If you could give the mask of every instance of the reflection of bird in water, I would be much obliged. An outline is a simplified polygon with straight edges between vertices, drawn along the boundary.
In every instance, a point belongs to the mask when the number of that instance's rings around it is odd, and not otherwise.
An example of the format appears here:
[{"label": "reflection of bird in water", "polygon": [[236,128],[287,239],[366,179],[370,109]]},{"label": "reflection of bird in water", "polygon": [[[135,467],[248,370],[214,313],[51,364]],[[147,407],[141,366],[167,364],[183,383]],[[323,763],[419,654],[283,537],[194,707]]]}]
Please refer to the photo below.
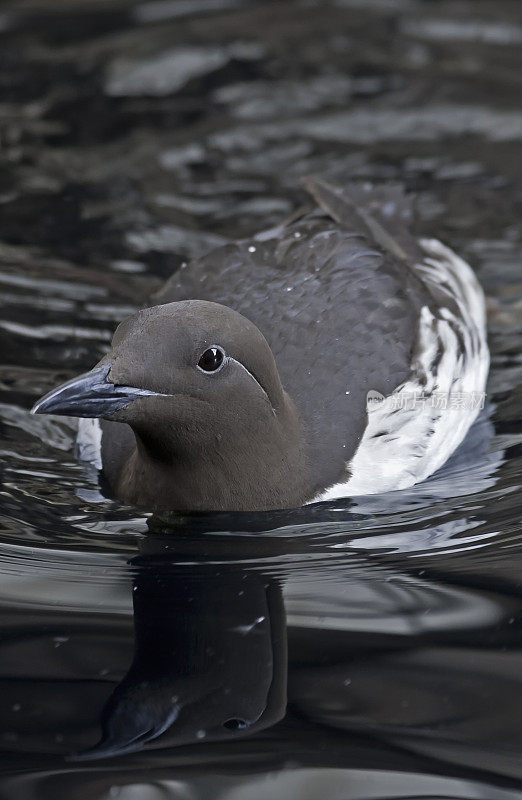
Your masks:
[{"label": "reflection of bird in water", "polygon": [[[487,744],[489,761],[508,776],[520,770],[503,730],[517,742],[515,705],[519,686],[517,653],[488,647],[492,635],[516,644],[515,618],[519,600],[508,591],[494,591],[494,581],[448,574],[435,579],[417,576],[403,557],[404,571],[387,567],[370,555],[354,558],[343,567],[325,566],[307,571],[304,564],[295,581],[291,570],[286,576],[284,594],[287,607],[291,656],[288,687],[290,715],[322,727],[321,736],[326,738],[328,727],[348,732],[344,747],[356,746],[354,737],[365,734],[444,761],[479,766]],[[247,737],[278,722],[284,715],[286,703],[286,630],[279,586],[260,572],[251,572],[226,561],[226,547],[238,551],[238,539],[227,534],[221,542],[209,542],[207,556],[220,565],[196,561],[195,554],[202,549],[202,541],[192,540],[177,564],[164,557],[141,556],[133,562],[137,570],[134,597],[136,643],[133,664],[104,707],[102,742],[77,757],[81,761],[137,751],[164,733],[156,746],[163,747]],[[144,547],[157,537],[163,548],[168,537],[150,536]],[[327,753],[316,753],[318,763],[327,764]],[[253,548],[270,546],[253,537]],[[255,552],[240,551],[245,562]],[[499,722],[496,731],[489,725],[493,718]]]},{"label": "reflection of bird in water", "polygon": [[[262,510],[295,507],[311,501],[403,489],[423,480],[439,468],[463,440],[479,409],[489,365],[483,293],[469,266],[436,240],[416,240],[408,230],[411,212],[407,199],[393,187],[349,186],[343,194],[319,180],[309,179],[306,186],[320,207],[254,239],[225,246],[176,273],[156,297],[158,305],[141,311],[119,325],[109,353],[96,368],[51,392],[34,407],[34,411],[103,419],[102,429],[90,427],[99,448],[93,458],[102,466],[112,492],[126,501],[151,507],[184,510]],[[376,406],[366,407],[369,396],[382,398]]]},{"label": "reflection of bird in water", "polygon": [[198,566],[177,568],[161,558],[154,562],[140,557],[133,562],[138,570],[133,589],[135,644],[135,654],[131,667],[106,704],[102,717],[103,734],[99,745],[72,758],[84,760],[117,755],[138,750],[168,730],[166,745],[228,739],[254,732],[274,724],[284,715],[286,704],[286,638],[284,613],[279,587],[259,573],[249,573],[228,567]]}]

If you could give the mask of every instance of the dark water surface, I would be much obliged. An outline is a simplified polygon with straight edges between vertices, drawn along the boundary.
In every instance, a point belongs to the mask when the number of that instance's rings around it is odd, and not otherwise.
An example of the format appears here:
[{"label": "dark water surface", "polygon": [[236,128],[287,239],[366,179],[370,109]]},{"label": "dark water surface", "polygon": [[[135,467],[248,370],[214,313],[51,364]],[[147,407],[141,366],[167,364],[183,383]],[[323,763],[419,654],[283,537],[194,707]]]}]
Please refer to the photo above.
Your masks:
[{"label": "dark water surface", "polygon": [[[519,1],[353,0],[266,2],[231,0],[149,0],[138,2],[87,0],[14,0],[0,5],[0,402],[2,470],[0,556],[0,797],[28,800],[293,799],[484,798],[522,798],[522,554],[520,485],[522,480],[522,277],[519,224],[522,208],[522,5]],[[100,497],[96,475],[73,458],[73,420],[29,416],[26,409],[48,388],[95,363],[106,349],[113,328],[184,261],[227,239],[254,233],[283,219],[304,199],[298,178],[316,172],[340,184],[349,179],[398,180],[419,195],[418,232],[440,237],[471,261],[490,296],[492,366],[486,411],[457,456],[438,475],[410,490],[277,514],[154,518]],[[103,760],[86,759],[104,729]]]}]

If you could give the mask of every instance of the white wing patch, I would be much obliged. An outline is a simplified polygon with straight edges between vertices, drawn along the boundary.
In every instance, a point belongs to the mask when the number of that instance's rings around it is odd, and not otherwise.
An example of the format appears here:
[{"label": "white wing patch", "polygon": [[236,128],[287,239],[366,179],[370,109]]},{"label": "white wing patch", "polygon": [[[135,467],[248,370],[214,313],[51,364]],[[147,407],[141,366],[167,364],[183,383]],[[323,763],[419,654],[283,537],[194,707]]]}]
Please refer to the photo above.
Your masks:
[{"label": "white wing patch", "polygon": [[[489,366],[489,353],[487,345],[485,301],[482,289],[469,265],[439,241],[422,239],[420,243],[426,253],[426,260],[414,267],[424,282],[446,292],[457,305],[459,314],[455,314],[445,307],[432,310],[426,305],[421,311],[416,352],[412,362],[412,378],[396,388],[394,393],[368,411],[368,423],[356,453],[347,467],[350,477],[326,490],[314,502],[355,495],[371,494],[406,488],[423,480],[440,468],[462,441],[480,411],[480,403],[475,401],[484,394]],[[433,401],[434,396],[447,398],[447,408],[441,403]],[[427,397],[427,402],[412,402],[412,397]]]},{"label": "white wing patch", "polygon": [[82,418],[78,420],[78,431],[76,443],[76,454],[79,460],[88,462],[98,470],[102,470],[101,447],[101,441],[102,433],[100,424],[98,419],[92,418]]}]

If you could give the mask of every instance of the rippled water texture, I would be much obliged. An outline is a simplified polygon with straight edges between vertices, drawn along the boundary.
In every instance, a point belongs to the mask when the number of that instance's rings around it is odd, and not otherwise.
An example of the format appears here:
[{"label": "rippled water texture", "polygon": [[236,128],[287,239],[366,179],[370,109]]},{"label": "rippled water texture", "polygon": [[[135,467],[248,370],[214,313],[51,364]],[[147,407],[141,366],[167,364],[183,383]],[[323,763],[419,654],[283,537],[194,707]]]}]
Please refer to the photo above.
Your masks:
[{"label": "rippled water texture", "polygon": [[[0,7],[0,403],[2,472],[0,554],[0,798],[30,800],[291,799],[522,798],[522,671],[521,506],[522,278],[519,223],[522,209],[522,7],[518,0],[355,0],[260,2],[233,0],[68,0],[11,0]],[[96,475],[75,460],[73,420],[29,416],[26,409],[47,389],[98,361],[115,326],[184,261],[226,240],[254,233],[283,219],[304,199],[298,178],[312,172],[341,184],[350,178],[401,182],[418,195],[418,233],[442,238],[472,263],[489,295],[492,362],[487,408],[462,449],[440,473],[411,490],[276,514],[153,518],[101,497]]]}]

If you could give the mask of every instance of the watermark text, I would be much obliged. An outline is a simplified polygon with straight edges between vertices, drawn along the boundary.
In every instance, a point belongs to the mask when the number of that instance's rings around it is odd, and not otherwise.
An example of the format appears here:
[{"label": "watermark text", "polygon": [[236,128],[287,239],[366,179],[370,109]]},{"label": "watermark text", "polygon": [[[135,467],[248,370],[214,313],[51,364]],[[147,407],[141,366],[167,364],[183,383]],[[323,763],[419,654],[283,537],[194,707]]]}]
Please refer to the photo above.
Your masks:
[{"label": "watermark text", "polygon": [[386,396],[375,390],[370,390],[367,394],[366,402],[368,411],[376,410],[382,403],[386,402],[386,406],[390,411],[401,410],[409,410],[425,408],[432,408],[437,410],[460,409],[471,411],[485,408],[486,392],[471,391],[473,392],[458,391],[450,392],[434,391],[430,393],[398,391]]}]

